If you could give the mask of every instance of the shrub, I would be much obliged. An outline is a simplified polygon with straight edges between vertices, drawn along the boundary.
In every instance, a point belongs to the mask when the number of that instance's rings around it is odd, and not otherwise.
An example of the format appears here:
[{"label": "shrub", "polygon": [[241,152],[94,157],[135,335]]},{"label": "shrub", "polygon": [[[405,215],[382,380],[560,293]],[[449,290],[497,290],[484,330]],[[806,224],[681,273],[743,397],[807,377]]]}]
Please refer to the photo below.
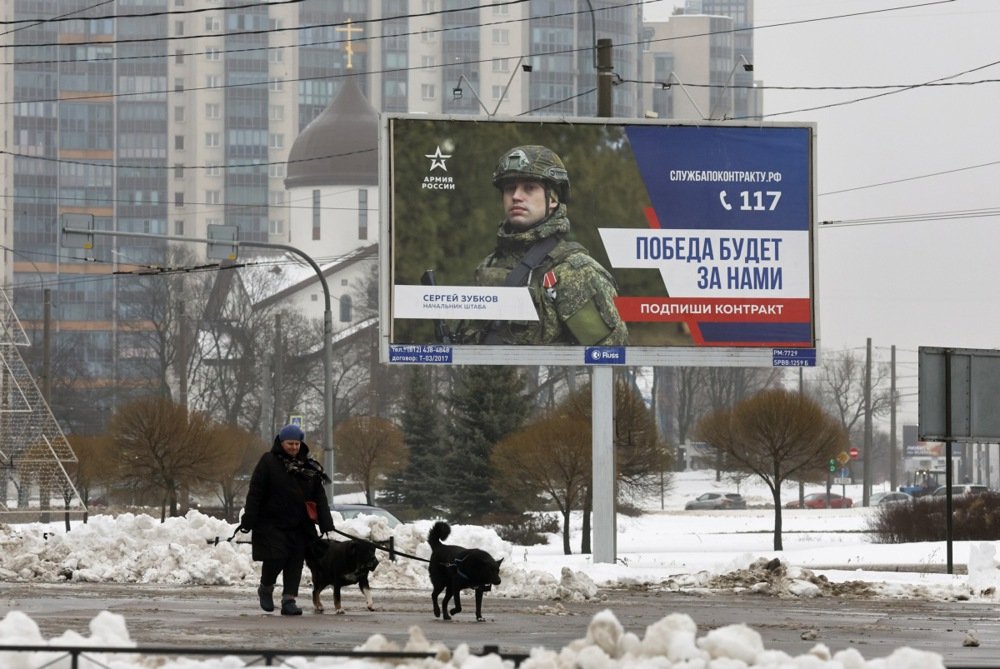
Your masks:
[{"label": "shrub", "polygon": [[[869,523],[868,532],[875,543],[905,543],[923,541],[944,541],[946,537],[946,499],[938,496],[925,496],[906,502],[878,506]],[[991,492],[981,494],[952,498],[952,538],[957,541],[978,540],[995,540],[1000,523],[1000,493]]]},{"label": "shrub", "polygon": [[516,545],[525,546],[544,544],[548,542],[546,535],[559,532],[560,528],[559,520],[554,516],[546,514],[535,515],[531,514],[512,514],[500,516],[494,516],[483,519],[483,523],[492,527],[502,539]]}]

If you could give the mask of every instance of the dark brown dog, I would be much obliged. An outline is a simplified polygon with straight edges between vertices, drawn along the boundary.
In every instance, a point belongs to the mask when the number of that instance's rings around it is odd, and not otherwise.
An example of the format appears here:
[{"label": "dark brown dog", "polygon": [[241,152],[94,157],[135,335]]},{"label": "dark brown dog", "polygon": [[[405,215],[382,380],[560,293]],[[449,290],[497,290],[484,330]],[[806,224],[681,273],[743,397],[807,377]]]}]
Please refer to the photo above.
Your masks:
[{"label": "dark brown dog", "polygon": [[375,546],[371,543],[356,539],[345,541],[335,541],[319,538],[312,548],[306,562],[312,574],[313,586],[312,598],[315,611],[319,613],[325,611],[319,595],[328,586],[333,586],[335,613],[344,614],[341,604],[341,587],[357,583],[365,597],[368,610],[375,611],[368,579],[369,573],[375,570],[379,563],[375,556]]},{"label": "dark brown dog", "polygon": [[[434,615],[450,621],[452,615],[462,611],[460,592],[464,589],[474,589],[476,600],[476,621],[483,621],[482,612],[483,593],[501,582],[499,571],[503,558],[496,560],[484,550],[443,544],[442,540],[447,539],[451,531],[450,525],[443,521],[437,521],[428,534],[428,542],[432,549],[428,570],[433,587],[432,598]],[[445,594],[440,607],[438,603],[438,596],[443,590]],[[454,608],[448,611],[448,601],[454,597]]]}]

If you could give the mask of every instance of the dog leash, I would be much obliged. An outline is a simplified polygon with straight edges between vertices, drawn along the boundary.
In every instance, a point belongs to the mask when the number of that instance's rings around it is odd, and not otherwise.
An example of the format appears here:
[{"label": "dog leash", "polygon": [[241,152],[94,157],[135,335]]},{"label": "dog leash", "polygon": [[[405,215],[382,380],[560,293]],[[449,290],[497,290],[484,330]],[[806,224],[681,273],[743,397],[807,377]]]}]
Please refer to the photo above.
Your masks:
[{"label": "dog leash", "polygon": [[[379,550],[389,553],[391,561],[395,561],[395,557],[399,556],[415,560],[429,563],[428,559],[395,550],[392,539],[390,537],[388,549],[384,546],[384,542],[375,542],[370,540],[357,537],[338,529],[334,528],[334,532],[349,539],[358,541],[362,543],[368,544]],[[240,540],[233,541],[240,531],[240,526],[237,526],[232,535],[224,541],[239,544],[250,544],[250,541]],[[217,536],[212,539],[206,540],[209,545],[218,546],[221,538]]]},{"label": "dog leash", "polygon": [[428,559],[398,551],[396,551],[391,536],[389,542],[390,546],[387,548],[379,542],[376,542],[351,535],[341,530],[334,528],[333,532],[350,539],[371,545],[377,549],[389,553],[391,561],[395,561],[395,556],[399,556],[415,560],[429,563]]}]

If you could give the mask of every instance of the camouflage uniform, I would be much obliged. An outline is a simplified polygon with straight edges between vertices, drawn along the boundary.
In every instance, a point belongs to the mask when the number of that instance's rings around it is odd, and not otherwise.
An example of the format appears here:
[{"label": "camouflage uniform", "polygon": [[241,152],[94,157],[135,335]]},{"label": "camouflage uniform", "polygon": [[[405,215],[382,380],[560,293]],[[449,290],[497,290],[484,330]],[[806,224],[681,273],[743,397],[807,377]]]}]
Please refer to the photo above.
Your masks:
[{"label": "camouflage uniform", "polygon": [[[539,321],[502,322],[497,333],[504,344],[536,345],[557,343],[575,345],[624,345],[627,340],[627,330],[617,311],[613,301],[617,293],[614,279],[606,269],[593,259],[582,245],[562,238],[530,276],[527,284],[539,317]],[[560,205],[557,212],[539,225],[529,230],[511,233],[501,224],[497,237],[497,248],[476,268],[475,281],[480,286],[500,286],[527,250],[539,240],[554,235],[565,237],[571,226],[565,215],[565,205]],[[483,322],[477,341],[482,341],[490,324]],[[550,271],[555,280],[544,281]],[[551,284],[550,288],[543,287],[543,282]]]},{"label": "camouflage uniform", "polygon": [[467,341],[482,343],[492,334],[497,343],[527,345],[559,344],[580,345],[624,345],[627,340],[627,330],[614,304],[617,291],[613,276],[592,257],[582,245],[566,240],[570,227],[565,204],[569,196],[569,177],[561,159],[548,148],[536,145],[513,147],[501,157],[493,174],[493,184],[502,191],[507,183],[520,180],[538,181],[546,188],[546,202],[550,191],[558,196],[559,206],[539,222],[526,230],[513,229],[505,220],[499,226],[496,249],[476,268],[475,283],[481,286],[502,286],[511,272],[531,248],[542,239],[557,238],[557,243],[527,276],[526,284],[539,317],[539,321],[491,322],[477,323],[477,329],[463,337]]}]

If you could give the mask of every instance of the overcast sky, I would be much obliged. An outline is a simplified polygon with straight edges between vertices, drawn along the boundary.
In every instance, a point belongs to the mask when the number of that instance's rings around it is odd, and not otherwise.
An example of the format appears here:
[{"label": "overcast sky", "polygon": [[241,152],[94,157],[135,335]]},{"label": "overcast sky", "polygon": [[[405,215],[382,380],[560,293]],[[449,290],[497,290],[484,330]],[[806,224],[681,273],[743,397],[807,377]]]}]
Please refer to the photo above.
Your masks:
[{"label": "overcast sky", "polygon": [[[865,90],[765,90],[765,121],[807,121],[817,124],[818,263],[819,330],[822,350],[853,348],[863,355],[867,337],[871,337],[876,357],[888,361],[891,345],[897,346],[897,383],[908,422],[916,422],[917,347],[1000,348],[1000,259],[997,255],[1000,237],[1000,134],[996,113],[1000,105],[1000,48],[996,40],[1000,3],[995,0],[836,0],[756,0],[755,7],[755,76],[767,87],[891,87]],[[647,19],[664,20],[683,1],[662,0],[645,5]],[[918,86],[930,82],[983,82],[943,86],[925,86],[893,93],[894,86]],[[979,209],[977,216],[959,214]]]}]

